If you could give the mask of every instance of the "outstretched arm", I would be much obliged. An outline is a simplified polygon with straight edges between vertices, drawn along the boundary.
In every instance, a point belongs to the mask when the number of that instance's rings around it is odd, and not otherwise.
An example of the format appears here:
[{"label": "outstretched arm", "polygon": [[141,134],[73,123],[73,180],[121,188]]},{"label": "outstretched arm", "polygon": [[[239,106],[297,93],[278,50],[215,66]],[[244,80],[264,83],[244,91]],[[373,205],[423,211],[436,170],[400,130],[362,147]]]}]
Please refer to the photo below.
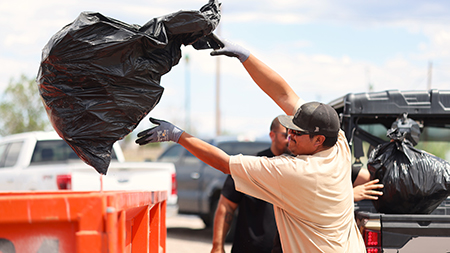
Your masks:
[{"label": "outstretched arm", "polygon": [[243,65],[254,81],[287,115],[292,115],[294,109],[299,99],[298,95],[297,95],[285,80],[277,73],[253,55],[251,54],[244,63],[243,61]]},{"label": "outstretched arm", "polygon": [[150,118],[150,121],[158,126],[143,131],[138,134],[139,139],[136,140],[136,144],[143,145],[150,143],[170,141],[177,142],[198,158],[207,164],[221,171],[226,174],[230,174],[229,167],[229,156],[225,152],[218,148],[189,134],[172,124],[166,121]]},{"label": "outstretched arm", "polygon": [[229,167],[229,156],[225,152],[218,148],[189,134],[184,132],[177,142],[185,148],[195,156],[207,164],[221,171],[226,174],[230,174]]},{"label": "outstretched arm", "polygon": [[253,55],[246,49],[241,46],[220,38],[215,37],[223,47],[220,49],[215,50],[210,53],[214,56],[219,55],[225,55],[231,57],[235,57],[239,59],[256,84],[284,111],[288,115],[292,115],[293,111],[295,108],[299,99],[297,95],[283,78],[277,73]]}]

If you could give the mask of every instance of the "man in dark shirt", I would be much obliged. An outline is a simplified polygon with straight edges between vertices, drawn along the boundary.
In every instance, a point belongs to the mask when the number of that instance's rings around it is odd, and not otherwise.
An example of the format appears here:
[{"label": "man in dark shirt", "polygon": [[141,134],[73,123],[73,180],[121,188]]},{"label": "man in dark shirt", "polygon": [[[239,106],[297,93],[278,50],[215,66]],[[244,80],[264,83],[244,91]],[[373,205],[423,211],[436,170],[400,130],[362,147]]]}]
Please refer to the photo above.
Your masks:
[{"label": "man in dark shirt", "polygon": [[[274,246],[274,237],[277,242],[278,247],[272,252],[282,252],[279,243],[279,239],[274,236],[278,236],[276,224],[274,216],[273,205],[262,200],[244,194],[235,190],[235,186],[232,177],[228,175],[222,190],[215,216],[213,235],[213,247],[210,253],[224,252],[224,244],[226,235],[230,228],[234,215],[235,210],[239,207],[235,233],[231,252],[234,253],[260,253],[271,253]],[[287,146],[288,142],[286,128],[281,125],[276,117],[272,122],[270,129],[271,147],[258,153],[257,156],[273,157],[287,152]]]}]

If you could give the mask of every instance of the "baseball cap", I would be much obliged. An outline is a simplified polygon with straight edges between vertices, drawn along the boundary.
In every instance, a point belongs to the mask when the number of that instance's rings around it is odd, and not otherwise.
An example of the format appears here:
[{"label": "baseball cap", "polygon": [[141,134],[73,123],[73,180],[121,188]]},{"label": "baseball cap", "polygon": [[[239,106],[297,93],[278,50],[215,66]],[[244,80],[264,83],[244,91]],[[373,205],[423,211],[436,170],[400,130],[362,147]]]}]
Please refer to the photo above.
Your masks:
[{"label": "baseball cap", "polygon": [[337,137],[340,127],[340,122],[339,117],[336,111],[330,106],[322,103],[316,102],[310,102],[302,105],[297,111],[294,116],[290,116],[284,115],[278,116],[280,123],[285,127],[289,129],[305,132],[309,134],[314,134],[323,135],[327,137]]}]

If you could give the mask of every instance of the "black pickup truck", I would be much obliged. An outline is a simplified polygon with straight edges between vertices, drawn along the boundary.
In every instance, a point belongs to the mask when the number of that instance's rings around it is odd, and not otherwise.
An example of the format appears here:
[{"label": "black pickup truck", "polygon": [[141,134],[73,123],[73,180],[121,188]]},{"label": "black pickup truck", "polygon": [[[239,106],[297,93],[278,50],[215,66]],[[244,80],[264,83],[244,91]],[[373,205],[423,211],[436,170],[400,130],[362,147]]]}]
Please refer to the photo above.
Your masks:
[{"label": "black pickup truck", "polygon": [[[351,93],[328,103],[336,109],[341,118],[342,126],[351,147],[353,156],[353,166],[367,166],[368,152],[379,144],[390,141],[385,135],[392,123],[399,117],[406,114],[419,124],[421,132],[420,140],[416,148],[424,150],[448,161],[450,160],[450,90],[408,91],[389,90],[380,92]],[[450,252],[450,199],[446,199],[430,214],[389,214],[377,213],[372,201],[362,201],[355,203],[355,216],[367,247],[367,252],[373,253],[384,252]]]}]

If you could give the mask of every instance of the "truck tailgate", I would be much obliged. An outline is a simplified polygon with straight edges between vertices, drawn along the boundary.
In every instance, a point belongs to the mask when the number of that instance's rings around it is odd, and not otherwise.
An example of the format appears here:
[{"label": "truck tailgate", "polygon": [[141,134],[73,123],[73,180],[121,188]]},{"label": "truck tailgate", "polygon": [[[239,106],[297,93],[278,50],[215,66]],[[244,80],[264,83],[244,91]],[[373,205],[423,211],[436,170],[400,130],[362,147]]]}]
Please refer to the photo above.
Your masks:
[{"label": "truck tailgate", "polygon": [[[449,238],[444,237],[450,237],[450,215],[411,214],[392,214],[372,213],[360,211],[356,213],[356,217],[359,227],[374,230],[382,230],[382,244],[383,248],[389,248],[400,249],[407,244],[408,248],[416,243],[407,243],[414,238],[420,239],[420,244],[424,245],[426,241],[430,241],[429,237],[442,237],[442,240],[449,242]],[[437,246],[435,242],[431,244],[433,247]],[[441,245],[447,248],[449,245]]]},{"label": "truck tailgate", "polygon": [[[172,174],[175,170],[173,164],[169,163],[143,163],[125,162],[123,163],[111,163],[107,175],[102,177],[103,185],[103,190],[146,190],[150,191],[161,190],[171,191]],[[101,184],[100,176],[96,171],[92,169],[81,169],[72,171],[72,189],[76,191],[85,191],[100,190]]]}]

